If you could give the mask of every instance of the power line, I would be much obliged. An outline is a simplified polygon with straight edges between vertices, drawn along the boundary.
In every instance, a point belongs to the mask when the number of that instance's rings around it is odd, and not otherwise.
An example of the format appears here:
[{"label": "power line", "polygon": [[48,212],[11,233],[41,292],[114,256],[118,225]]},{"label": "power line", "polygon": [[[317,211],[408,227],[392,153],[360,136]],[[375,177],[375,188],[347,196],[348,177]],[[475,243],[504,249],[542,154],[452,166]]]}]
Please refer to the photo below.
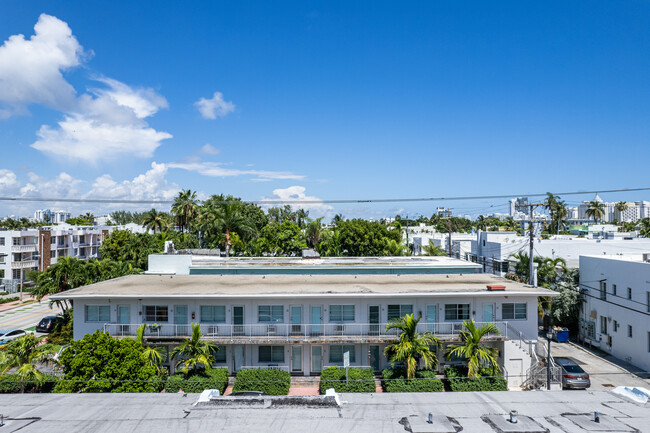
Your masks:
[{"label": "power line", "polygon": [[[220,204],[243,202],[254,204],[268,205],[283,204],[344,204],[377,203],[416,202],[439,201],[453,201],[468,200],[491,199],[504,199],[516,197],[544,197],[548,193],[533,193],[531,194],[510,194],[475,196],[462,196],[411,198],[357,199],[337,199],[315,200],[233,200],[213,201],[213,203]],[[62,198],[22,197],[10,197],[2,196],[0,201],[33,202],[89,203],[126,204],[172,204],[174,200],[138,200],[116,199]],[[551,193],[555,195],[581,195],[601,193],[629,192],[642,191],[650,191],[650,187],[634,188],[603,190],[559,192]]]}]

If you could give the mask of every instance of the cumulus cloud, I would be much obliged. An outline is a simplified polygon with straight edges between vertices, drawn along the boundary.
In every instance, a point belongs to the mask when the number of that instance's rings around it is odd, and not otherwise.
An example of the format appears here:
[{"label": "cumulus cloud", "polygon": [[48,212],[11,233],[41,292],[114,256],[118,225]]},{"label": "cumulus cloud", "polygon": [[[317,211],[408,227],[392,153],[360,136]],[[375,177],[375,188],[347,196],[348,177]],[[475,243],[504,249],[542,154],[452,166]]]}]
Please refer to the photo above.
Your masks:
[{"label": "cumulus cloud", "polygon": [[211,155],[216,155],[220,153],[220,150],[216,148],[209,144],[204,144],[199,151],[200,154]]},{"label": "cumulus cloud", "polygon": [[151,157],[162,141],[172,137],[169,133],[157,131],[149,126],[144,119],[169,106],[166,99],[150,88],[133,87],[114,79],[101,76],[93,80],[100,85],[78,96],[74,88],[64,78],[62,72],[79,66],[83,62],[85,52],[66,23],[52,16],[42,14],[35,26],[35,34],[28,40],[22,35],[11,36],[0,48],[0,118],[26,112],[28,104],[39,104],[59,110],[64,118],[55,126],[43,124],[37,132],[37,140],[32,144],[33,148],[55,157],[92,163],[105,159],[116,159],[122,156]]},{"label": "cumulus cloud", "polygon": [[299,180],[304,178],[304,176],[289,172],[260,170],[243,170],[224,167],[222,163],[191,160],[188,160],[180,162],[168,163],[168,167],[193,171],[206,176],[215,177],[251,176],[255,176],[255,181],[278,179],[286,179]]},{"label": "cumulus cloud", "polygon": [[53,16],[42,14],[34,28],[35,34],[28,40],[21,34],[11,36],[0,48],[0,101],[4,104],[0,111],[5,117],[26,112],[26,105],[33,103],[40,104],[56,109],[71,108],[75,105],[76,91],[63,77],[61,72],[79,66],[84,56],[84,51],[67,24]]},{"label": "cumulus cloud", "polygon": [[29,181],[25,185],[20,188],[20,196],[25,197],[39,197],[74,198],[78,198],[81,192],[80,185],[84,182],[64,172],[61,173],[52,179],[42,177],[32,172],[28,174]]},{"label": "cumulus cloud", "polygon": [[[325,216],[331,214],[334,209],[332,206],[326,204],[320,199],[314,196],[309,196],[305,194],[306,188],[303,186],[292,186],[282,189],[274,189],[272,195],[268,197],[264,197],[263,200],[276,201],[280,201],[281,203],[288,204],[295,208],[301,208],[307,210],[316,215]],[[277,206],[277,204],[267,205],[265,207]]]},{"label": "cumulus cloud", "polygon": [[94,181],[91,188],[84,196],[87,198],[98,198],[133,200],[169,200],[174,198],[181,189],[175,184],[169,184],[166,179],[168,168],[166,164],[153,162],[150,169],[143,174],[137,176],[131,180],[124,180],[120,182],[115,181],[110,175],[106,174],[99,177]]},{"label": "cumulus cloud", "polygon": [[194,104],[203,117],[207,119],[215,119],[218,117],[223,117],[235,110],[235,106],[232,102],[224,101],[222,92],[215,92],[211,99],[201,98]]},{"label": "cumulus cloud", "polygon": [[17,193],[19,189],[21,184],[18,180],[16,175],[13,171],[6,169],[0,169],[0,194],[12,194]]}]

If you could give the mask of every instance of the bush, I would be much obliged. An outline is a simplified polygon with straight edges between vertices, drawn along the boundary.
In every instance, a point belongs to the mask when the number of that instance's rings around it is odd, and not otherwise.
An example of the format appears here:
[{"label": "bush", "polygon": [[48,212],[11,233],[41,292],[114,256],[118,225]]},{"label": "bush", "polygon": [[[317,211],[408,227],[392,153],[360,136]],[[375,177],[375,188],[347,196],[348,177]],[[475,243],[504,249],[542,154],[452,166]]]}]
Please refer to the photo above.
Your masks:
[{"label": "bush", "polygon": [[165,391],[174,393],[182,389],[184,392],[193,393],[199,393],[206,389],[218,389],[222,396],[228,384],[229,372],[227,368],[214,368],[203,372],[187,375],[181,372],[174,374],[167,379],[165,386]]},{"label": "bush", "polygon": [[508,391],[507,379],[500,377],[494,377],[494,372],[490,369],[481,369],[479,377],[471,378],[467,377],[467,368],[461,367],[460,368],[448,366],[444,369],[447,382],[451,391],[457,392],[474,391]]},{"label": "bush", "polygon": [[244,391],[259,391],[271,395],[288,395],[290,384],[290,376],[289,372],[275,369],[244,369],[237,372],[235,383],[233,388],[233,392]]},{"label": "bush", "polygon": [[54,328],[47,338],[48,343],[55,344],[63,346],[71,343],[73,339],[73,309],[71,308],[66,310],[59,320],[55,322]]},{"label": "bush", "polygon": [[443,391],[443,382],[436,377],[436,372],[429,370],[416,371],[416,379],[412,380],[406,380],[407,374],[403,369],[387,369],[382,372],[383,380],[383,386],[386,392],[439,392]]},{"label": "bush", "polygon": [[11,302],[18,301],[20,297],[16,296],[15,297],[11,297],[5,298],[0,299],[0,304],[10,303]]},{"label": "bush", "polygon": [[327,389],[332,388],[337,392],[376,392],[376,386],[372,369],[368,368],[348,368],[348,382],[346,385],[346,369],[335,367],[328,367],[323,370],[320,377],[320,391],[323,395]]},{"label": "bush", "polygon": [[[42,382],[25,382],[25,393],[48,393],[53,392],[54,387],[61,380],[56,376],[45,374]],[[20,378],[14,374],[8,374],[0,379],[0,394],[7,393],[20,393]]]}]

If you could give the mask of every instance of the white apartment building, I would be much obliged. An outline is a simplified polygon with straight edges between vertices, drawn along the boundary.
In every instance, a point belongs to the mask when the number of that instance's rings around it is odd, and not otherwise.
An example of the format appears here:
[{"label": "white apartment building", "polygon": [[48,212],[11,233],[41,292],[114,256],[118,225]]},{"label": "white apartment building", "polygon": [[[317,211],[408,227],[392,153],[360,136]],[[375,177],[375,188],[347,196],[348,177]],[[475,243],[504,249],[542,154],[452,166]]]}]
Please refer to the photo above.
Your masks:
[{"label": "white apartment building", "polygon": [[78,226],[54,226],[40,229],[6,230],[0,229],[0,278],[7,291],[16,292],[20,281],[26,281],[28,271],[35,270],[44,270],[56,263],[59,258],[73,256],[82,259],[99,258],[99,249],[104,238],[112,228],[76,227]]},{"label": "white apartment building", "polygon": [[638,367],[640,371],[650,371],[650,264],[648,260],[649,254],[634,254],[636,255],[614,257],[580,256],[580,287],[585,299],[581,312],[580,325],[580,334],[585,341],[618,358]]},{"label": "white apartment building", "polygon": [[[168,351],[191,334],[191,323],[200,323],[204,338],[217,342],[221,349],[217,354],[217,365],[228,367],[232,373],[246,367],[273,367],[285,369],[296,375],[318,375],[323,368],[343,364],[343,353],[349,352],[351,366],[371,366],[376,372],[390,365],[384,354],[385,345],[398,340],[398,333],[386,330],[386,322],[407,314],[421,316],[418,332],[434,332],[447,344],[458,341],[463,319],[495,323],[502,332],[488,337],[489,344],[499,349],[499,359],[511,386],[520,386],[534,360],[534,348],[537,337],[537,300],[539,296],[554,296],[554,292],[475,272],[478,265],[444,257],[418,258],[246,259],[174,254],[150,256],[148,274],[124,277],[75,289],[55,295],[51,299],[64,299],[74,302],[74,338],[78,339],[97,330],[104,330],[117,337],[132,337],[140,325],[147,324],[146,337],[149,343],[161,346]],[[440,352],[438,357],[443,365],[446,361]]]},{"label": "white apartment building", "polygon": [[54,224],[58,224],[65,223],[66,220],[72,218],[72,214],[69,212],[61,210],[57,211],[52,211],[49,209],[44,209],[40,210],[36,210],[34,213],[34,218],[33,218],[35,222],[46,222]]}]

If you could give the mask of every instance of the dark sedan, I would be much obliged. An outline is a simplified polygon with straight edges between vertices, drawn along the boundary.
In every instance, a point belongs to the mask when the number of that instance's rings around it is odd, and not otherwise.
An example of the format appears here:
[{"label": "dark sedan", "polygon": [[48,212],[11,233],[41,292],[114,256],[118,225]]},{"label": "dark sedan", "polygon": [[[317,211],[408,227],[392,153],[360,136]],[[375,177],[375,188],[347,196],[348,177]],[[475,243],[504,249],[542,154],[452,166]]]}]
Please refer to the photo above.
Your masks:
[{"label": "dark sedan", "polygon": [[51,333],[54,329],[56,325],[62,318],[55,316],[47,316],[40,321],[36,327],[36,332],[45,333]]},{"label": "dark sedan", "polygon": [[560,357],[558,358],[554,358],[555,363],[562,368],[562,385],[563,389],[585,389],[590,387],[590,377],[576,362],[569,358],[564,358]]}]

